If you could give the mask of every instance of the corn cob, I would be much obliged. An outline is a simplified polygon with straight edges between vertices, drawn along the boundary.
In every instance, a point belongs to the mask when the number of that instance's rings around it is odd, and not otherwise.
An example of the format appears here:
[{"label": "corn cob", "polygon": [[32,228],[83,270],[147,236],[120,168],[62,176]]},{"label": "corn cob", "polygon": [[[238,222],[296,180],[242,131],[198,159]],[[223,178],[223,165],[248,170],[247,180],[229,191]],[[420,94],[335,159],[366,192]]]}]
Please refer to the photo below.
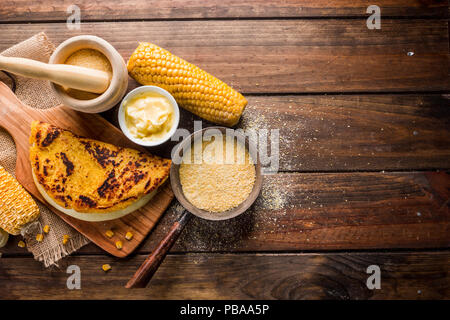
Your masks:
[{"label": "corn cob", "polygon": [[161,87],[171,93],[179,105],[189,111],[209,121],[228,126],[233,126],[238,122],[248,101],[239,93],[220,80],[192,64],[151,43],[140,43],[136,50],[131,56],[128,62],[127,66],[129,73],[135,80],[144,85],[153,85]]},{"label": "corn cob", "polygon": [[32,198],[19,183],[19,182],[10,175],[4,168],[0,166],[0,228],[13,235],[18,235],[23,227],[27,224],[37,219],[39,215],[39,209],[38,207]]},{"label": "corn cob", "polygon": [[1,229],[0,230],[0,248],[6,245],[7,242],[9,237],[9,234],[5,231]]}]

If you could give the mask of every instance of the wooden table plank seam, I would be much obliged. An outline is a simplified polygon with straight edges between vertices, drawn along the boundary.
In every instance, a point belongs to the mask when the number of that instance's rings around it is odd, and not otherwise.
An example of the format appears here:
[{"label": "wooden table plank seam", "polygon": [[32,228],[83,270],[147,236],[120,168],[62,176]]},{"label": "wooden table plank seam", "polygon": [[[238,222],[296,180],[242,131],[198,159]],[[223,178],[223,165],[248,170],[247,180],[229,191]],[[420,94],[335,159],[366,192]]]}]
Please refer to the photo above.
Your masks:
[{"label": "wooden table plank seam", "polygon": [[[126,60],[137,45],[137,40],[151,41],[196,64],[245,93],[277,92],[281,93],[298,92],[427,92],[450,91],[447,69],[449,63],[448,22],[443,20],[383,20],[383,29],[368,33],[364,22],[358,21],[329,20],[325,23],[311,20],[237,20],[230,26],[229,21],[126,22],[116,23],[85,23],[79,31],[68,31],[62,23],[44,24],[20,24],[2,25],[3,35],[0,48],[4,49],[45,29],[51,40],[58,43],[70,36],[86,33],[95,34],[111,42]],[[125,38],[128,33],[133,33],[136,40]],[[413,50],[415,55],[407,57],[408,50]]]},{"label": "wooden table plank seam", "polygon": [[[188,296],[192,299],[339,299],[441,299],[448,296],[450,288],[447,266],[450,261],[450,252],[437,252],[346,254],[240,255],[238,261],[233,254],[195,255],[169,255],[150,283],[149,288],[133,290],[133,298],[148,299],[184,299]],[[146,256],[137,255],[125,260],[117,261],[109,257],[100,256],[95,259],[88,257],[69,257],[58,269],[54,268],[48,270],[52,277],[42,277],[42,271],[38,262],[25,259],[0,259],[0,283],[11,278],[16,281],[7,281],[5,290],[0,290],[0,299],[25,299],[33,298],[48,299],[57,296],[61,299],[76,299],[88,296],[92,299],[130,298],[130,291],[122,287]],[[67,290],[65,267],[74,263],[81,268],[83,275],[82,290]],[[378,290],[369,290],[366,285],[368,265],[378,265],[382,273],[382,288]],[[113,269],[105,274],[99,266],[103,263],[110,263]],[[113,289],[114,294],[109,290],[104,289]],[[182,273],[190,275],[185,277]]]},{"label": "wooden table plank seam", "polygon": [[[221,21],[284,21],[297,20],[295,21],[310,20],[315,20],[319,21],[324,20],[336,20],[340,21],[353,20],[358,20],[364,23],[366,22],[369,16],[335,16],[331,15],[324,17],[320,16],[288,17],[279,17],[275,16],[267,17],[237,17],[201,18],[141,18],[143,19],[135,18],[121,18],[120,20],[114,19],[86,19],[80,23],[103,23],[148,22],[195,22]],[[66,23],[67,19],[65,17],[58,20],[46,20],[28,21],[24,20],[6,21],[0,20],[0,25],[29,24],[57,24]],[[444,17],[434,17],[417,15],[412,18],[411,17],[393,16],[386,15],[384,18],[392,20],[409,20],[413,19],[418,20],[424,20],[448,22],[448,19]]]},{"label": "wooden table plank seam", "polygon": [[[112,21],[122,21],[126,19],[164,19],[168,20],[185,19],[228,19],[248,18],[261,19],[273,17],[306,18],[336,17],[365,18],[369,15],[366,11],[369,4],[365,0],[349,1],[338,1],[316,0],[309,1],[253,0],[244,4],[238,0],[211,0],[206,2],[199,0],[186,2],[181,0],[167,1],[153,0],[145,1],[124,1],[120,3],[113,0],[105,0],[101,2],[81,0],[76,3],[83,13],[83,20],[104,20],[105,11]],[[22,3],[16,0],[7,2],[0,10],[0,20],[13,22],[18,21],[54,21],[67,16],[66,9],[70,3],[53,0],[47,0],[47,6],[43,6],[38,3]],[[396,0],[380,0],[376,3],[382,10],[383,17],[409,18],[413,17],[442,18],[448,17],[449,10],[447,1]]]}]

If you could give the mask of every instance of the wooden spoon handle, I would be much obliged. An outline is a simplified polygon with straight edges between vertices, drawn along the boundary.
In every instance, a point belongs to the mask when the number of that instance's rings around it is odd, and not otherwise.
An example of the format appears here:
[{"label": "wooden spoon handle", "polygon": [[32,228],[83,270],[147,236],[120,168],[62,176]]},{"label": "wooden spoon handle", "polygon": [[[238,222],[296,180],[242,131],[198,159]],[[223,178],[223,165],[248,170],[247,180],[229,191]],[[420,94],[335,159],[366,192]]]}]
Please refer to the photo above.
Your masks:
[{"label": "wooden spoon handle", "polygon": [[148,283],[161,264],[168,252],[176,241],[184,228],[192,216],[189,212],[185,210],[179,220],[175,222],[168,233],[165,238],[161,240],[157,247],[146,259],[139,268],[134,275],[128,282],[125,287],[128,288],[144,288]]},{"label": "wooden spoon handle", "polygon": [[62,64],[48,64],[34,60],[14,57],[7,57],[0,55],[0,69],[26,77],[51,81],[62,86],[95,93],[103,93],[108,88],[110,80],[109,75],[103,71],[77,66]]}]

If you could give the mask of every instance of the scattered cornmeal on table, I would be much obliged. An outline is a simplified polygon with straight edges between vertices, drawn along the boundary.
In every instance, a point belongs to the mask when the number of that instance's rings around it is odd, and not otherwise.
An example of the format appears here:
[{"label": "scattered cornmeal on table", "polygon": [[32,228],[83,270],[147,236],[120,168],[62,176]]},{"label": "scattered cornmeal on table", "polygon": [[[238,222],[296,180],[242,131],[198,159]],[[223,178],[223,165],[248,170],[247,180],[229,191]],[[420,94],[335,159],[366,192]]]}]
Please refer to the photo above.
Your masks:
[{"label": "scattered cornmeal on table", "polygon": [[119,241],[116,242],[116,248],[120,250],[123,248],[123,242],[119,240]]},{"label": "scattered cornmeal on table", "polygon": [[196,141],[183,157],[179,172],[183,193],[189,202],[196,207],[211,212],[222,212],[236,207],[246,200],[253,188],[255,182],[256,174],[255,168],[253,160],[244,145],[243,145],[235,139],[228,139],[224,138],[211,141],[204,141],[200,140]]}]

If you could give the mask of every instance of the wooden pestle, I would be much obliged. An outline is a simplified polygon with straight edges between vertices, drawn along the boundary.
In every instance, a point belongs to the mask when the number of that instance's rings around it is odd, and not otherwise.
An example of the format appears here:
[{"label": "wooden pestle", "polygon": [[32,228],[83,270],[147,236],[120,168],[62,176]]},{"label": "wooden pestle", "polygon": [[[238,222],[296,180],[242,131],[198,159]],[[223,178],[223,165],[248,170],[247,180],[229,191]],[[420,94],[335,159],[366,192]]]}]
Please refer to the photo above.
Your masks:
[{"label": "wooden pestle", "polygon": [[13,57],[8,57],[0,55],[0,70],[2,70],[26,77],[43,80],[48,80],[62,86],[71,88],[100,94],[106,91],[110,82],[110,78],[107,72],[78,66],[62,64],[49,64],[30,59]]}]

